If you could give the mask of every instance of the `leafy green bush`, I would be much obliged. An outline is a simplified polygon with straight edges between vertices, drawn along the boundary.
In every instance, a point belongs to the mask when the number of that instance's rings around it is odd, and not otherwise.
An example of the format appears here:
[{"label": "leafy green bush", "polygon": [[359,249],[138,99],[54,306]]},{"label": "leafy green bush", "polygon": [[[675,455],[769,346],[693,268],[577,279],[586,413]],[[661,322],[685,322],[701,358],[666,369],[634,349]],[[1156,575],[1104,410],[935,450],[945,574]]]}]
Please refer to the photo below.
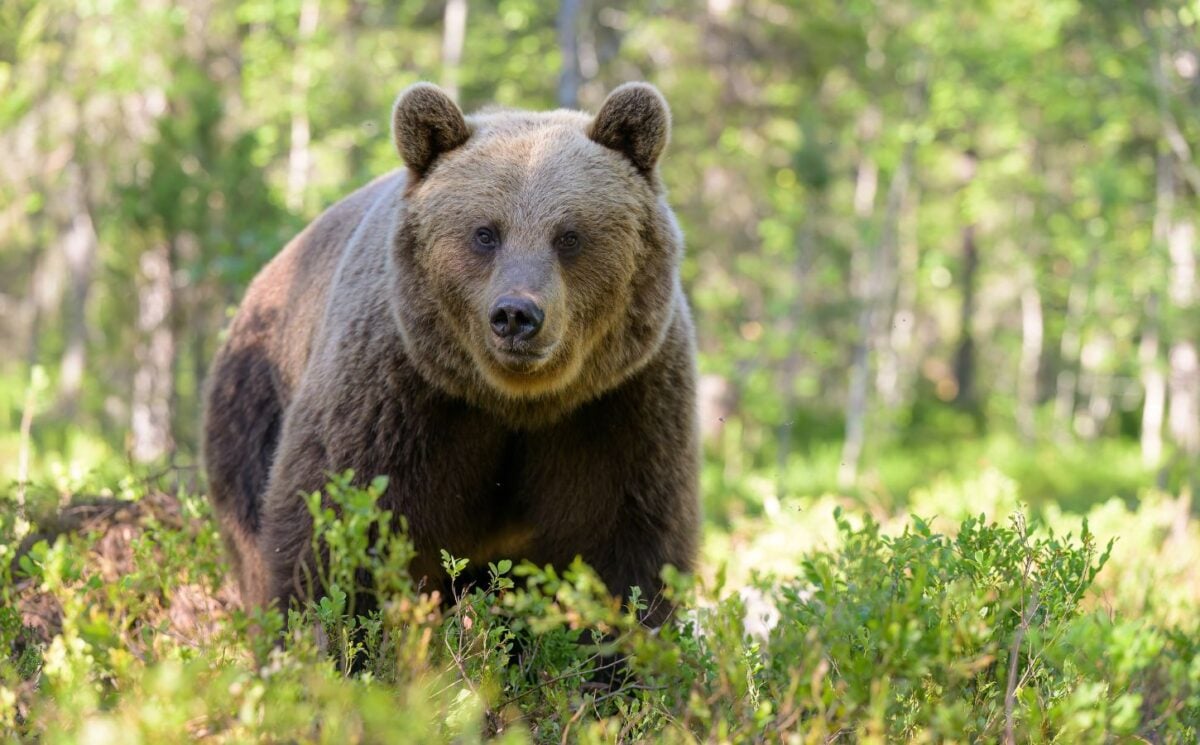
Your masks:
[{"label": "leafy green bush", "polygon": [[[818,501],[804,518],[832,528],[823,546],[808,543],[788,571],[740,570],[733,562],[709,561],[695,579],[667,571],[667,591],[679,609],[671,625],[648,631],[635,621],[640,599],[614,600],[582,562],[560,570],[500,561],[475,574],[463,559],[442,553],[455,597],[447,599],[416,585],[405,569],[414,554],[408,539],[375,504],[384,482],[355,489],[348,473],[308,500],[322,548],[330,557],[322,597],[288,613],[239,611],[226,585],[220,547],[204,499],[149,492],[131,494],[136,520],[38,540],[17,558],[15,521],[3,516],[0,604],[0,726],[7,736],[54,742],[158,742],[191,739],[319,742],[480,740],[609,742],[620,739],[820,742],[845,736],[864,741],[937,739],[1049,741],[1139,736],[1156,741],[1194,741],[1200,731],[1200,635],[1194,618],[1176,623],[1105,613],[1094,590],[1122,557],[1111,541],[1100,544],[1085,521],[1063,534],[1018,514],[1001,523],[981,516],[958,518],[944,531],[925,518],[865,519]],[[1159,520],[1157,508],[1122,514],[1131,531]],[[975,486],[1003,506],[1007,487],[984,480]],[[948,486],[923,498],[930,505],[954,501]]]}]

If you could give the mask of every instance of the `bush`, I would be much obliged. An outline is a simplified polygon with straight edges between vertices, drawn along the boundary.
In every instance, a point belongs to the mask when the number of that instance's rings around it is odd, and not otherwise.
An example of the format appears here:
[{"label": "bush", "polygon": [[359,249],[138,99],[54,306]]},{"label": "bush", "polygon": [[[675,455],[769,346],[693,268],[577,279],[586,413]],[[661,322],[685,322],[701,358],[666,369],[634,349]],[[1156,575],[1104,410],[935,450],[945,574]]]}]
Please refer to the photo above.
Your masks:
[{"label": "bush", "polygon": [[[864,741],[939,739],[971,740],[1080,741],[1133,735],[1155,741],[1194,741],[1200,731],[1200,645],[1193,614],[1191,627],[1104,613],[1091,589],[1121,557],[1110,540],[1101,545],[1084,520],[1073,533],[1058,534],[1017,514],[1004,522],[969,516],[942,532],[918,517],[882,523],[835,510],[827,548],[808,548],[788,572],[752,571],[746,582],[731,581],[729,565],[709,566],[695,579],[668,572],[667,590],[680,609],[673,624],[649,631],[635,622],[640,599],[614,600],[582,562],[556,570],[502,561],[468,574],[466,561],[443,552],[442,564],[453,579],[454,599],[418,588],[405,570],[413,547],[376,503],[383,481],[358,490],[347,473],[310,498],[310,508],[331,563],[321,580],[327,594],[288,614],[239,611],[227,588],[219,544],[204,499],[151,492],[130,494],[133,518],[34,542],[14,563],[16,521],[3,517],[4,561],[0,567],[0,640],[7,652],[0,666],[0,726],[7,736],[54,742],[155,742],[193,739],[319,742],[480,740],[612,742],[644,739],[820,742],[845,736]],[[1123,518],[1133,526],[1158,514],[1131,512]]]}]

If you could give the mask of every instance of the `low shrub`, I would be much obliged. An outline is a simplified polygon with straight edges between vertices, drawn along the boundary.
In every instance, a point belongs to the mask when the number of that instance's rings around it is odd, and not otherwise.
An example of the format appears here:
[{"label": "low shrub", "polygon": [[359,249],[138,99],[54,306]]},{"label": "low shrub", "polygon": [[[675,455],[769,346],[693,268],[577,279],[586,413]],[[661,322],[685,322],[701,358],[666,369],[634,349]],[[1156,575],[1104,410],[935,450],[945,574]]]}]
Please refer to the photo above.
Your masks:
[{"label": "low shrub", "polygon": [[[581,561],[559,570],[503,561],[479,569],[443,552],[442,564],[454,581],[451,599],[417,585],[405,570],[414,548],[375,503],[384,481],[359,490],[345,473],[309,499],[317,534],[332,559],[321,581],[325,595],[287,613],[238,610],[205,500],[188,494],[126,493],[110,516],[58,534],[24,539],[15,511],[0,518],[0,728],[6,736],[51,742],[282,741],[310,742],[511,740],[515,742],[716,741],[942,740],[1097,741],[1129,736],[1157,742],[1194,742],[1200,733],[1200,637],[1194,616],[1123,615],[1103,606],[1105,575],[1123,573],[1121,551],[1093,534],[1086,519],[967,516],[947,524],[913,516],[882,521],[833,508],[827,499],[808,506],[831,531],[782,566],[738,568],[733,547],[692,578],[667,571],[667,591],[679,610],[669,625],[650,631],[636,623],[641,597],[614,600]],[[1131,532],[1162,518],[1151,504],[1121,515]],[[1051,530],[1054,522],[1071,524],[1071,533]],[[943,488],[936,502],[954,501]]]}]

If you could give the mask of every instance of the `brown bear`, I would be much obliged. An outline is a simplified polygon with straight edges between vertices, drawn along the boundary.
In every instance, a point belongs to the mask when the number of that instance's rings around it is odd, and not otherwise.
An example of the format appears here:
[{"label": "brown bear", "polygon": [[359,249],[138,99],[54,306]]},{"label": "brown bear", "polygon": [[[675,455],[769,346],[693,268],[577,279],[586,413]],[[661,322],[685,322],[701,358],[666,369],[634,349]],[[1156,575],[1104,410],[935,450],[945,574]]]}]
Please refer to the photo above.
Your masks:
[{"label": "brown bear", "polygon": [[562,566],[581,555],[616,594],[638,585],[645,597],[657,597],[663,565],[692,568],[698,531],[698,450],[694,332],[678,271],[684,244],[656,168],[669,138],[670,114],[664,98],[649,84],[634,83],[615,88],[594,118],[576,110],[535,113],[491,109],[467,118],[438,87],[421,83],[404,90],[393,108],[392,135],[407,168],[382,177],[331,207],[286,246],[254,279],[213,365],[206,401],[204,447],[210,493],[247,604],[281,603],[313,591],[312,523],[301,495],[321,489],[332,473],[350,469],[364,482],[379,474],[390,478],[380,506],[405,519],[417,553],[413,576],[444,584],[439,548],[479,564],[504,557]]}]

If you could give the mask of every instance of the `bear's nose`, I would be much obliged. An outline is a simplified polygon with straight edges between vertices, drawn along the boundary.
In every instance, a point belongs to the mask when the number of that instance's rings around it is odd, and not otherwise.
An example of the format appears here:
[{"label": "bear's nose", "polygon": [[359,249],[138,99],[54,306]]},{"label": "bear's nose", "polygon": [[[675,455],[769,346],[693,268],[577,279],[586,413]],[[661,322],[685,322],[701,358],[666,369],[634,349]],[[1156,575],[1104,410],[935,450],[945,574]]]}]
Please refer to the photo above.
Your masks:
[{"label": "bear's nose", "polygon": [[494,333],[501,338],[519,341],[525,341],[534,337],[543,325],[544,312],[534,301],[526,297],[510,295],[506,295],[497,299],[493,305],[489,317],[491,327]]}]

